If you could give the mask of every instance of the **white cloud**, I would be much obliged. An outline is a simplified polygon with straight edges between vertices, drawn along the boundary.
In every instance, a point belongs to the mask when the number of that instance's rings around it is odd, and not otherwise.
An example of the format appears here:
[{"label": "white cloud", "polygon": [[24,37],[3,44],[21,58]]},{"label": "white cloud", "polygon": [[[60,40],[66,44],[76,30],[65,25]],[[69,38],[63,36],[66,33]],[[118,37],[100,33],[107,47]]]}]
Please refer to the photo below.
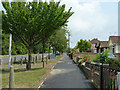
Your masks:
[{"label": "white cloud", "polygon": [[[77,41],[81,39],[81,38],[86,39],[90,39],[98,37],[98,38],[103,39],[103,37],[105,38],[106,36],[103,36],[101,37],[100,33],[105,33],[105,28],[111,24],[108,22],[111,22],[111,19],[108,14],[107,16],[105,13],[104,14],[101,7],[101,3],[96,1],[90,2],[78,2],[81,0],[61,0],[62,5],[63,3],[66,4],[66,10],[67,10],[71,7],[72,7],[72,11],[74,11],[74,14],[70,17],[69,21],[68,26],[71,31],[72,36],[71,41],[72,42],[71,46],[74,47]],[[103,34],[105,35],[107,34]]]}]

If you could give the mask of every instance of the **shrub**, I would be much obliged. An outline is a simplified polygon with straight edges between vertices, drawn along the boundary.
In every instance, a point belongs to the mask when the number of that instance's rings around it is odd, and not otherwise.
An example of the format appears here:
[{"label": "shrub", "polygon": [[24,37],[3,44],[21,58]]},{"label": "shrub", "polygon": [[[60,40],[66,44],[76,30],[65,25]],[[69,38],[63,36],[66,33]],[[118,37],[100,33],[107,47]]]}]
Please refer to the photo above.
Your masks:
[{"label": "shrub", "polygon": [[112,58],[109,58],[108,61],[109,66],[114,69],[117,70],[119,70],[120,66],[120,62],[117,58],[117,60]]},{"label": "shrub", "polygon": [[95,62],[100,62],[100,54],[99,54],[95,57],[96,58],[91,61]]},{"label": "shrub", "polygon": [[117,59],[117,60],[113,58],[108,58],[109,53],[108,55],[109,51],[107,50],[105,50],[101,56],[101,54],[97,55],[95,59],[91,60],[94,62],[96,62],[100,63],[102,59],[104,64],[109,64],[110,68],[117,70],[119,70],[120,66],[120,60]]},{"label": "shrub", "polygon": [[90,56],[88,55],[84,55],[83,59],[85,60],[87,57],[87,61],[90,61]]},{"label": "shrub", "polygon": [[90,62],[90,56],[88,55],[84,55],[83,59],[81,59],[77,62],[80,64],[84,62],[85,62],[86,57],[88,62],[89,60]]}]

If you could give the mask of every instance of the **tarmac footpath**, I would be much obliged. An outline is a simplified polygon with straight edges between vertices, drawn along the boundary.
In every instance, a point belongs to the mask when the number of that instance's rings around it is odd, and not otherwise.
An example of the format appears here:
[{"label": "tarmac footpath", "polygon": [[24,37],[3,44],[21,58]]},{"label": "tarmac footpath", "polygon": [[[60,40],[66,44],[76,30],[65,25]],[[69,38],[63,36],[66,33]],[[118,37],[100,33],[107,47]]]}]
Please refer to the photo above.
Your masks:
[{"label": "tarmac footpath", "polygon": [[42,84],[40,87],[41,89],[44,88],[70,88],[68,89],[73,88],[83,88],[88,90],[88,89],[92,90],[96,90],[92,84],[90,80],[87,80],[83,73],[75,63],[74,65],[74,62],[66,55],[61,59],[60,59],[53,69],[50,74]]}]

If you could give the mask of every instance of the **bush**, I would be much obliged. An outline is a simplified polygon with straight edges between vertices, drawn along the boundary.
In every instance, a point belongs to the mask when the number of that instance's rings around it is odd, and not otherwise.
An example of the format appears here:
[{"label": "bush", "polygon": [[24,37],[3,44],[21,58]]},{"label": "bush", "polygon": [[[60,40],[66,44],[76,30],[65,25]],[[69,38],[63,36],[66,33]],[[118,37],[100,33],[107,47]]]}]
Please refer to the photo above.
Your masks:
[{"label": "bush", "polygon": [[120,66],[120,61],[117,59],[118,60],[111,58],[109,60],[108,58],[108,63],[110,67],[116,70],[119,70]]},{"label": "bush", "polygon": [[88,62],[89,60],[90,62],[90,56],[88,55],[84,55],[83,59],[81,59],[77,62],[80,64],[84,62],[85,62],[86,57]]},{"label": "bush", "polygon": [[85,60],[87,57],[87,61],[90,61],[90,56],[88,55],[84,55],[83,59]]},{"label": "bush", "polygon": [[95,57],[96,58],[91,61],[95,62],[100,62],[100,54],[99,54]]},{"label": "bush", "polygon": [[[100,54],[96,56],[96,58],[91,61],[100,63],[102,59],[104,64],[109,64],[110,68],[117,70],[119,70],[120,66],[120,60],[117,59],[117,60],[113,58],[108,58],[108,55],[109,51],[107,50],[105,50],[101,56]],[[101,60],[100,61],[100,59],[101,59]]]}]

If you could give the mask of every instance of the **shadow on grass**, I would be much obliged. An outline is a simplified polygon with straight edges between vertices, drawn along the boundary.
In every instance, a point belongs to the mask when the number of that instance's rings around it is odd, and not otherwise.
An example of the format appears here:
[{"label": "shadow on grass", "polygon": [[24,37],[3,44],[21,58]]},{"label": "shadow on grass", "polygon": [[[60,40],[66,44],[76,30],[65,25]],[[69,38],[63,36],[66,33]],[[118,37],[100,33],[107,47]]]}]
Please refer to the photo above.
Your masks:
[{"label": "shadow on grass", "polygon": [[[44,69],[42,67],[40,68],[33,68],[30,70],[24,69],[26,68],[18,69],[14,69],[14,72],[23,72],[28,71],[39,70]],[[2,71],[3,75],[5,73],[9,73],[11,71],[7,69],[4,69],[0,70],[1,73]]]}]

